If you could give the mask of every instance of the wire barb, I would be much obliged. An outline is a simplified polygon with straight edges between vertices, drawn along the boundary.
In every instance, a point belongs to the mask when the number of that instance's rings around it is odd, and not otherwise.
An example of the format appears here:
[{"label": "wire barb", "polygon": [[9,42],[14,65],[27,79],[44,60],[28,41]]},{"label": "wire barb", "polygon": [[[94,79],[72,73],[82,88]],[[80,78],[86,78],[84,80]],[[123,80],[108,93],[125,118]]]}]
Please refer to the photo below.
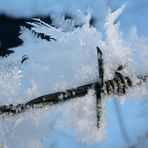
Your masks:
[{"label": "wire barb", "polygon": [[99,82],[99,86],[98,91],[96,88],[96,105],[97,119],[97,126],[99,129],[100,125],[100,120],[102,112],[102,96],[104,84],[104,65],[103,56],[102,52],[98,46],[97,47],[97,51],[98,65],[99,79],[98,84]]}]

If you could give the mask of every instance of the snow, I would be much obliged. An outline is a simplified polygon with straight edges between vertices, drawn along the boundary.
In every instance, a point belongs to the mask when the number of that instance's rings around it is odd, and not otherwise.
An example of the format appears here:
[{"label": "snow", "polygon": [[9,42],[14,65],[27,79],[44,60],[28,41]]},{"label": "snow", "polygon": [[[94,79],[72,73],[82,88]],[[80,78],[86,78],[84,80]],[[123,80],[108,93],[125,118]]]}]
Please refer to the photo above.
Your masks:
[{"label": "snow", "polygon": [[[119,30],[119,23],[115,23],[117,19],[122,12],[124,7],[124,5],[114,12],[108,11],[105,26],[105,35],[92,26],[89,26],[89,21],[91,14],[89,10],[87,14],[80,12],[84,25],[77,28],[73,27],[75,23],[80,22],[74,20],[70,22],[64,21],[55,28],[38,20],[34,23],[31,24],[34,26],[31,31],[26,28],[21,28],[21,33],[20,38],[24,41],[22,45],[12,49],[16,52],[8,57],[0,60],[0,87],[1,91],[0,98],[0,104],[18,103],[25,102],[33,98],[49,93],[97,81],[98,79],[97,59],[96,46],[99,46],[103,53],[105,64],[105,79],[109,79],[113,77],[113,73],[120,64],[125,63],[126,67],[124,72],[128,75],[133,75],[133,80],[135,74],[147,74],[147,61],[148,57],[147,52],[147,48],[148,38],[139,38],[134,27],[132,28],[129,40],[123,40],[122,34]],[[143,117],[137,115],[137,112],[141,112],[141,106],[145,111],[147,100],[147,84],[140,88],[138,87],[130,90],[124,99],[120,97],[122,105],[120,105],[124,117],[126,117],[125,123],[131,141],[128,143],[121,138],[121,134],[114,108],[113,100],[118,98],[117,96],[104,99],[103,115],[101,119],[101,128],[98,130],[96,126],[96,109],[94,90],[89,90],[89,92],[86,96],[55,106],[31,110],[15,116],[5,117],[6,118],[0,117],[0,145],[4,145],[4,147],[44,147],[55,146],[60,147],[62,143],[59,139],[67,139],[64,137],[60,137],[56,134],[62,133],[66,133],[71,136],[70,139],[71,143],[80,142],[80,144],[77,143],[77,147],[111,147],[125,147],[126,144],[132,144],[136,137],[140,135],[144,135],[147,130],[147,115]],[[32,31],[47,34],[56,39],[56,41],[52,40],[49,42],[36,36]],[[3,11],[9,14],[14,8],[12,4],[10,9],[6,9],[3,4]],[[25,63],[21,65],[20,61],[25,54],[29,58]],[[146,100],[145,106],[140,104],[141,100]],[[25,7],[29,8],[29,1],[26,1]],[[59,21],[55,14],[55,23]],[[28,10],[28,15],[35,15],[30,12]],[[19,1],[18,1],[19,9],[21,5]],[[59,1],[55,1],[55,5],[59,3]],[[140,98],[135,100],[133,102],[133,98]],[[68,140],[65,140],[65,147]],[[66,28],[70,23],[70,28]],[[75,6],[72,10],[76,10]],[[129,119],[133,120],[132,123]],[[68,8],[68,0],[67,3]]]}]

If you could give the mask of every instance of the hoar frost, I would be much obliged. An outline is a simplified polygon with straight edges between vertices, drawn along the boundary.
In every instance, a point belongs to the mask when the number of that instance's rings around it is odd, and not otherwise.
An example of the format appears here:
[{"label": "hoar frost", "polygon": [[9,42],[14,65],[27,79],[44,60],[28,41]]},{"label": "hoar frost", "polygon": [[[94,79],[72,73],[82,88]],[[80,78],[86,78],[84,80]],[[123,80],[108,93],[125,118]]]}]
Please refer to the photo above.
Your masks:
[{"label": "hoar frost", "polygon": [[[64,86],[65,89],[74,87],[88,83],[98,81],[99,76],[98,75],[97,55],[96,46],[99,46],[103,53],[105,65],[105,80],[113,78],[114,72],[117,67],[122,64],[126,65],[124,73],[130,76],[139,74],[139,67],[140,69],[140,73],[147,74],[146,68],[148,56],[143,54],[147,52],[147,39],[142,40],[132,31],[135,37],[132,39],[132,43],[135,43],[134,38],[137,45],[133,44],[129,41],[127,42],[122,39],[122,35],[119,30],[119,25],[116,21],[122,11],[124,6],[123,6],[114,12],[109,11],[106,19],[105,28],[105,35],[101,33],[89,24],[90,15],[84,16],[85,23],[80,27],[74,27],[75,20],[67,22],[62,21],[63,25],[60,24],[59,27],[53,27],[37,19],[34,23],[28,23],[33,26],[31,31],[26,28],[22,28],[20,38],[24,41],[22,45],[16,48],[14,48],[15,52],[5,59],[0,59],[1,63],[0,82],[0,88],[2,91],[0,95],[0,101],[1,105],[6,103],[23,103],[38,96],[58,91],[58,86]],[[41,148],[47,136],[50,136],[56,125],[60,124],[61,127],[70,129],[75,131],[78,140],[87,143],[103,140],[105,133],[107,124],[105,114],[105,102],[103,109],[100,123],[101,127],[98,129],[96,125],[96,110],[95,97],[91,95],[95,92],[90,89],[88,95],[53,107],[46,107],[41,109],[31,110],[21,114],[0,120],[0,144],[9,146],[7,147],[15,146],[26,147],[29,145],[36,146],[38,142]],[[12,59],[19,61],[24,54],[29,58],[25,63],[20,66],[15,66],[10,69],[7,67],[2,67]],[[49,42],[38,37],[31,32],[42,33],[56,39]],[[65,30],[67,25],[70,25],[69,30]],[[135,60],[135,54],[139,56]]]}]

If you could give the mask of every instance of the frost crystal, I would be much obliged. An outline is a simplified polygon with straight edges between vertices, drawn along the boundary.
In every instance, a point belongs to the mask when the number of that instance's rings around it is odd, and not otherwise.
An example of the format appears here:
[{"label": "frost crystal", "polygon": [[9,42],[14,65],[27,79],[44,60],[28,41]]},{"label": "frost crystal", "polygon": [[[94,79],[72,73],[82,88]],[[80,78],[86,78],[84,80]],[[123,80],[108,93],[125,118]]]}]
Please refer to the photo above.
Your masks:
[{"label": "frost crystal", "polygon": [[[38,96],[58,91],[60,86],[66,89],[75,87],[86,83],[98,81],[98,71],[96,46],[99,46],[104,55],[105,69],[105,80],[112,78],[115,70],[119,65],[123,64],[125,65],[125,69],[124,73],[131,76],[133,74],[133,79],[135,80],[134,74],[147,74],[147,69],[144,67],[148,67],[147,63],[148,55],[147,56],[148,39],[140,39],[137,35],[134,27],[131,33],[131,37],[130,42],[122,40],[122,35],[119,30],[119,23],[116,21],[125,6],[123,6],[114,12],[109,11],[104,28],[105,28],[105,36],[99,32],[96,28],[89,26],[90,12],[84,17],[83,25],[79,27],[75,27],[79,21],[77,20],[67,20],[61,19],[61,23],[54,27],[37,19],[30,23],[33,26],[31,30],[25,28],[21,28],[21,33],[20,37],[23,41],[23,45],[13,49],[16,51],[5,59],[0,59],[0,88],[1,92],[0,97],[0,104],[16,103],[25,102]],[[106,109],[105,104],[103,109],[100,123],[101,127],[97,130],[96,121],[96,98],[91,95],[95,92],[91,89],[85,97],[78,98],[64,104],[60,104],[51,108],[47,107],[41,109],[31,110],[13,117],[5,118],[0,117],[0,145],[8,145],[8,147],[15,147],[17,142],[17,147],[43,147],[42,143],[46,138],[48,134],[48,138],[58,125],[65,128],[75,131],[75,135],[78,139],[80,141],[87,143],[102,140],[105,134],[105,128],[107,124],[105,114]],[[21,59],[25,54],[28,58],[27,61],[20,66]],[[51,38],[50,41],[42,39],[35,34],[39,34]],[[55,20],[55,25],[59,19]],[[62,95],[58,97],[62,100]],[[14,60],[13,65],[10,61]]]},{"label": "frost crystal", "polygon": [[18,95],[19,89],[21,86],[22,71],[19,68],[19,64],[16,62],[11,61],[11,62],[7,63],[9,62],[5,59],[0,59],[0,99],[1,97],[0,102],[2,104],[11,104],[15,101],[19,102],[19,100],[17,100],[19,96]]}]

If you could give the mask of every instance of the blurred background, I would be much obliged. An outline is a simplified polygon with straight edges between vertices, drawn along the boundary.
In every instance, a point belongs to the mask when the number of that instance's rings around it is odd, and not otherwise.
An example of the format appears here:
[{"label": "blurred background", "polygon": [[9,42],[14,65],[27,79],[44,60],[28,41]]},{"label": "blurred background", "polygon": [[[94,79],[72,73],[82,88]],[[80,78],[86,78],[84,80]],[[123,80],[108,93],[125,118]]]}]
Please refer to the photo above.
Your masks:
[{"label": "blurred background", "polygon": [[147,11],[148,7],[148,1],[146,0],[126,0],[128,1],[122,0],[80,0],[82,1],[74,0],[24,0],[12,0],[14,1],[6,0],[0,0],[0,42],[1,40],[0,47],[0,55],[3,56],[12,52],[11,50],[8,51],[9,48],[17,46],[23,43],[22,42],[19,38],[18,40],[19,31],[19,27],[22,26],[26,25],[25,22],[31,20],[32,17],[39,18],[41,18],[49,23],[51,23],[50,16],[52,14],[63,14],[72,16],[79,15],[80,11],[85,14],[89,8],[92,12],[93,21],[93,25],[98,29],[103,32],[103,26],[105,19],[106,14],[109,6],[112,10],[116,10],[118,8],[123,4],[127,4],[123,13],[120,18],[121,25],[120,27],[123,32],[123,35],[126,36],[128,35],[129,31],[132,26],[136,26],[138,31],[139,36],[147,36],[148,34],[147,28],[148,24],[148,19],[147,21],[148,15]]}]

